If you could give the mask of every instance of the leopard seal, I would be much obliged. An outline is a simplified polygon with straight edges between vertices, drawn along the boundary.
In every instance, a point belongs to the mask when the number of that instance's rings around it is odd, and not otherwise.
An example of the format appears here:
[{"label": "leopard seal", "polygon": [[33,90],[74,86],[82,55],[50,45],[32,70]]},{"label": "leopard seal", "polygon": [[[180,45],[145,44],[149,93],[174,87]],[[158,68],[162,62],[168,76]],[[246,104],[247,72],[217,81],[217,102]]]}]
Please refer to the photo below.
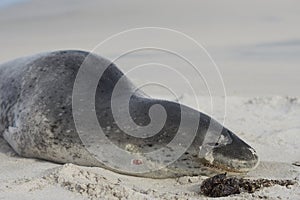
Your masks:
[{"label": "leopard seal", "polygon": [[[100,125],[105,131],[106,136],[114,144],[128,151],[137,151],[141,153],[160,148],[170,142],[178,130],[181,114],[189,117],[201,113],[196,134],[190,146],[180,158],[165,168],[147,173],[127,173],[117,169],[113,169],[96,159],[94,155],[88,151],[79,136],[74,121],[72,111],[72,95],[75,78],[81,65],[88,55],[93,57],[96,65],[101,68],[105,59],[97,55],[85,51],[67,50],[42,53],[13,60],[0,65],[0,134],[18,154],[23,157],[42,159],[58,163],[72,163],[85,166],[103,167],[116,172],[137,176],[156,178],[163,178],[207,174],[213,172],[215,168],[222,171],[241,172],[248,172],[258,165],[258,157],[255,150],[228,129],[224,127],[207,115],[198,111],[175,102],[151,98],[139,90],[131,97],[129,105],[130,114],[135,123],[141,125],[147,125],[150,121],[148,113],[151,106],[159,104],[165,108],[167,116],[166,121],[162,129],[158,134],[145,138],[139,138],[125,133],[122,128],[118,127],[113,116],[110,101],[114,87],[124,74],[112,62],[100,78],[95,97],[95,111]],[[201,147],[211,122],[222,128],[220,138],[213,146],[212,150],[207,156],[199,157],[199,148]],[[123,92],[130,92],[134,85],[127,78],[124,83],[127,87]],[[181,105],[186,109],[187,113],[181,113]],[[133,164],[139,164],[138,160]]]}]

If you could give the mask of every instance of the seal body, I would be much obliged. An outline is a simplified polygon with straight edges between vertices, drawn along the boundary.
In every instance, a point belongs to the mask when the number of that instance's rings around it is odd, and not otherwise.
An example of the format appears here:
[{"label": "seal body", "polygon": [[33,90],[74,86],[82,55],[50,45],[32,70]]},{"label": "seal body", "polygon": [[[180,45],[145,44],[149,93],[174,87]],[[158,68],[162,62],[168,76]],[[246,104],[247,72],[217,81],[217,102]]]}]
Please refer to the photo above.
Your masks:
[{"label": "seal body", "polygon": [[[103,167],[121,173],[127,173],[115,168],[110,168],[104,163],[95,158],[93,154],[87,150],[77,132],[72,112],[72,94],[74,84],[79,68],[89,54],[96,60],[95,64],[101,68],[104,59],[96,55],[91,55],[87,52],[79,51],[56,51],[17,59],[0,65],[0,134],[20,156],[43,159],[59,163],[72,163],[80,165]],[[127,151],[137,152],[142,154],[162,147],[169,143],[175,136],[179,128],[181,115],[191,118],[200,112],[174,102],[153,99],[138,90],[129,100],[129,108],[130,114],[135,123],[141,126],[145,126],[150,123],[149,110],[153,105],[160,105],[165,108],[167,116],[166,121],[159,133],[150,137],[141,138],[126,134],[116,123],[112,110],[110,101],[115,86],[124,74],[111,62],[100,79],[95,96],[95,111],[100,125],[103,129],[107,138],[115,145]],[[201,113],[195,137],[187,151],[175,162],[163,169],[141,174],[132,172],[127,174],[156,178],[176,177],[180,176],[206,174],[211,172],[211,168],[215,167],[227,171],[245,172],[254,168],[258,162],[258,157],[253,149],[225,127],[221,129],[221,137],[225,139],[214,145],[213,151],[209,155],[212,159],[205,157],[199,159],[199,151],[212,121],[218,126],[222,126],[206,115]],[[123,93],[132,92],[133,84],[125,78]],[[137,160],[133,164],[140,164]]]}]

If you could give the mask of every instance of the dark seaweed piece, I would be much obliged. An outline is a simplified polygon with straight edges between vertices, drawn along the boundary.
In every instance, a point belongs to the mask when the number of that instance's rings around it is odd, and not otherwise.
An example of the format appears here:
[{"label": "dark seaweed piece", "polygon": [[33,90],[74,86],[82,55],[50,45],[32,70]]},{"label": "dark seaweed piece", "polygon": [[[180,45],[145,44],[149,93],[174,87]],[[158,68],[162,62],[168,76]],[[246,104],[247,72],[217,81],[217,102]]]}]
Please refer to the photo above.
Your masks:
[{"label": "dark seaweed piece", "polygon": [[204,180],[200,187],[200,189],[201,193],[207,196],[212,197],[221,197],[228,196],[234,194],[239,194],[243,192],[253,193],[263,187],[270,187],[277,184],[278,185],[285,186],[294,185],[295,183],[294,181],[290,180],[277,180],[259,179],[255,180],[239,178],[235,177],[227,177],[226,173],[222,174],[219,174],[208,179]]}]

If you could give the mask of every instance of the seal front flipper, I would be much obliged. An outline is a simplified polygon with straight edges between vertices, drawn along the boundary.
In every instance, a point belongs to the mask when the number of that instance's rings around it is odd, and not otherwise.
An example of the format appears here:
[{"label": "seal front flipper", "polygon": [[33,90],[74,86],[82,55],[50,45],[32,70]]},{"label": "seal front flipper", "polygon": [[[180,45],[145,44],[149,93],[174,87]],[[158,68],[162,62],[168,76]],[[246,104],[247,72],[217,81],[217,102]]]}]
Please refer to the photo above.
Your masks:
[{"label": "seal front flipper", "polygon": [[19,129],[16,127],[12,127],[10,126],[4,131],[3,136],[3,137],[15,151],[16,152],[20,155],[22,154],[22,151],[20,147],[19,142],[21,135],[22,134],[18,134]]}]

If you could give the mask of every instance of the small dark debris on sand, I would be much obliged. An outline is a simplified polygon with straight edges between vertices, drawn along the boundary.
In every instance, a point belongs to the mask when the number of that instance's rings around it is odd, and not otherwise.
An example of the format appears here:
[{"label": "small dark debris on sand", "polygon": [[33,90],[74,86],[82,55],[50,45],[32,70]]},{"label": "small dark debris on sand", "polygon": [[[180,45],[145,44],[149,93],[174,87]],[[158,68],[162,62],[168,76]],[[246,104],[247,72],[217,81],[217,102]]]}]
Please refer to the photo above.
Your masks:
[{"label": "small dark debris on sand", "polygon": [[208,179],[204,180],[200,187],[201,193],[207,196],[212,197],[219,197],[228,196],[234,194],[239,194],[243,192],[253,193],[263,187],[270,187],[276,185],[285,186],[294,185],[295,183],[294,181],[290,180],[277,180],[259,179],[255,180],[247,179],[232,177],[227,177],[226,173],[224,174],[219,174]]},{"label": "small dark debris on sand", "polygon": [[300,161],[299,161],[292,163],[292,165],[299,167],[300,167]]}]

